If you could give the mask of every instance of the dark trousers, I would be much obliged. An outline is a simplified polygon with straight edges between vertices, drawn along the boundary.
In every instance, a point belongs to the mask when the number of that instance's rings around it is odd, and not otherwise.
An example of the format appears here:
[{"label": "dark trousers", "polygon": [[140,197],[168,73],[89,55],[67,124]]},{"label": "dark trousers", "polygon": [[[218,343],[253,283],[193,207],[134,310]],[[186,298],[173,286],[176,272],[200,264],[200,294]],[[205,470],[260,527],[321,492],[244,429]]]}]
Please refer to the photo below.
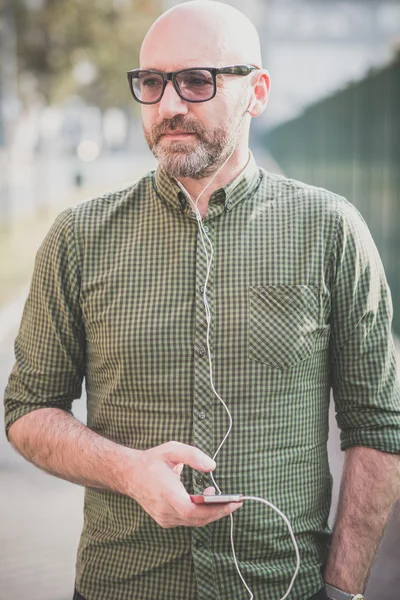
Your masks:
[{"label": "dark trousers", "polygon": [[[327,597],[324,589],[322,589],[311,597],[309,600],[327,600]],[[74,597],[73,595],[73,600],[84,600],[86,599],[75,590]]]},{"label": "dark trousers", "polygon": [[325,587],[318,592],[312,596],[309,600],[328,600],[328,598],[325,591]]}]

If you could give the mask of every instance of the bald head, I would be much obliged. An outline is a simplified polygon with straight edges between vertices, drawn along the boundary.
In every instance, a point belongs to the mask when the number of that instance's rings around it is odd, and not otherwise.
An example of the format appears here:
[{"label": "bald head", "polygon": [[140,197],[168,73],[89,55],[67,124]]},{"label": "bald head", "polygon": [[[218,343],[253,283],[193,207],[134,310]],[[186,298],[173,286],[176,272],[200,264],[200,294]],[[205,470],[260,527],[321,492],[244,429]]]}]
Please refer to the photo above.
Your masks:
[{"label": "bald head", "polygon": [[149,30],[143,42],[140,54],[140,62],[141,68],[156,68],[162,70],[173,70],[193,66],[224,66],[236,64],[251,64],[262,68],[259,38],[257,31],[249,19],[236,9],[226,4],[210,0],[195,0],[187,3],[180,4],[163,13],[153,24]]}]

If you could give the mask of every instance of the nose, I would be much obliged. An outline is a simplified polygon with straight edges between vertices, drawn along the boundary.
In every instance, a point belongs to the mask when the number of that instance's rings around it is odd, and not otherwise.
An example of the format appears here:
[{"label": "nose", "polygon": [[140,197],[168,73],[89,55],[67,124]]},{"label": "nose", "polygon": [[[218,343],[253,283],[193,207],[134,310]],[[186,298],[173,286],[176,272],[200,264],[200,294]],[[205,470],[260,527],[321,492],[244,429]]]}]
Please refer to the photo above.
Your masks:
[{"label": "nose", "polygon": [[174,87],[172,82],[168,81],[166,86],[162,97],[159,103],[159,114],[161,118],[165,119],[169,119],[178,114],[187,114],[188,110],[187,103],[179,96]]}]

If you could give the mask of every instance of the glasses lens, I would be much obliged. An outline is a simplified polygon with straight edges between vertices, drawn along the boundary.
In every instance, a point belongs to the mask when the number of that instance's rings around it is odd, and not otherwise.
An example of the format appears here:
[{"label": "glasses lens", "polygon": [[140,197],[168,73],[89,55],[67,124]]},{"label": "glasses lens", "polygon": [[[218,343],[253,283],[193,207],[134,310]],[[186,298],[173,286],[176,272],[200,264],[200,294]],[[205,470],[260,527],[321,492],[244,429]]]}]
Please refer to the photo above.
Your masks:
[{"label": "glasses lens", "polygon": [[197,69],[186,71],[181,71],[176,74],[176,83],[183,98],[189,101],[202,101],[210,99],[214,94],[214,81],[212,75],[209,71]]},{"label": "glasses lens", "polygon": [[163,79],[159,74],[146,71],[140,71],[136,73],[132,79],[132,85],[134,94],[139,101],[148,103],[157,102],[161,99],[163,87]]}]

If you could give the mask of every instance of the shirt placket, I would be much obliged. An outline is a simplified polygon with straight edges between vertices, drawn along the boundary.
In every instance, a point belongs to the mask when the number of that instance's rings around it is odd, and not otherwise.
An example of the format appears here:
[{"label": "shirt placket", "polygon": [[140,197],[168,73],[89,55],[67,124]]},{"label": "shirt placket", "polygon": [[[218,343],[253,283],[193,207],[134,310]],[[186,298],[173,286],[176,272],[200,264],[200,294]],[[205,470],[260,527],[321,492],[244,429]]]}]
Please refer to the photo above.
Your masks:
[{"label": "shirt placket", "polygon": [[[211,457],[214,453],[212,413],[213,405],[213,394],[210,381],[209,361],[207,345],[207,324],[204,303],[204,288],[207,272],[207,260],[199,231],[197,237],[196,270],[195,332],[194,345],[194,386],[193,409],[193,444]],[[215,570],[211,547],[211,524],[203,527],[192,529],[192,553],[197,579],[199,600],[209,600],[218,597],[215,576]],[[195,494],[202,494],[205,488],[213,484],[208,474],[193,470],[193,488]],[[211,269],[206,291],[211,313],[213,312],[213,278]],[[214,233],[211,224],[204,225],[204,230],[214,247],[215,246]],[[208,254],[210,254],[209,244],[204,239]],[[213,334],[210,330],[210,339]]]}]

